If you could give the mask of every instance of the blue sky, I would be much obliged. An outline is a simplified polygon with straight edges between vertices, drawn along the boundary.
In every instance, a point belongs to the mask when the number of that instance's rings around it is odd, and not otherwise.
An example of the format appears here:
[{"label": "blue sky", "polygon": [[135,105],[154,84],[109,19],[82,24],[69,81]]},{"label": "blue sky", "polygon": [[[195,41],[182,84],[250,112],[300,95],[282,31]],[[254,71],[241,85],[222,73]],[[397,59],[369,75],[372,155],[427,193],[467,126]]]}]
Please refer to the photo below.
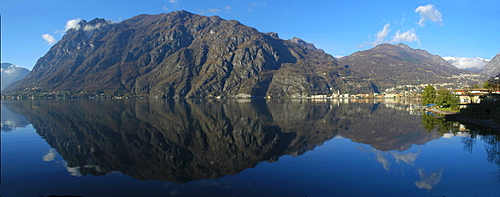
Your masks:
[{"label": "blue sky", "polygon": [[377,1],[369,0],[363,1],[349,0],[313,0],[309,1],[289,0],[209,0],[149,0],[145,1],[131,0],[0,0],[0,12],[2,19],[1,62],[7,62],[31,69],[39,58],[43,56],[55,42],[62,38],[67,22],[76,19],[91,20],[95,18],[104,18],[115,22],[119,22],[140,14],[155,14],[181,10],[208,16],[217,15],[227,20],[236,20],[261,32],[277,32],[282,39],[301,38],[314,44],[334,56],[345,56],[361,50],[367,50],[380,43],[405,43],[411,47],[426,50],[432,54],[444,56],[493,58],[500,50],[500,0],[432,0],[428,1],[412,0]]}]

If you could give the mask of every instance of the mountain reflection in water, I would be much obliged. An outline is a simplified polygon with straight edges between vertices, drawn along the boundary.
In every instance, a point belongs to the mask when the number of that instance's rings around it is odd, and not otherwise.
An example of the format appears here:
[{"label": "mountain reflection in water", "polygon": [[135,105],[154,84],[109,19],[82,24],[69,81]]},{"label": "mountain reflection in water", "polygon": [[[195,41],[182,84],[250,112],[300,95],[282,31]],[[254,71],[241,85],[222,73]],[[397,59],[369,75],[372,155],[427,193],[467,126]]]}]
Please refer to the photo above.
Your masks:
[{"label": "mountain reflection in water", "polygon": [[411,116],[407,111],[393,109],[389,104],[374,104],[373,99],[365,103],[352,103],[344,105],[334,101],[319,104],[308,100],[219,100],[184,100],[167,102],[162,100],[72,100],[70,101],[47,101],[7,102],[2,105],[25,116],[33,125],[39,135],[65,159],[69,168],[81,174],[103,175],[115,171],[119,171],[141,180],[165,180],[182,183],[202,179],[216,179],[229,174],[237,174],[243,170],[254,167],[261,161],[277,161],[280,156],[287,155],[298,156],[339,135],[360,143],[368,144],[380,151],[396,150],[401,151],[408,149],[414,144],[422,144],[442,136],[436,132],[428,132],[423,129],[420,120]]}]

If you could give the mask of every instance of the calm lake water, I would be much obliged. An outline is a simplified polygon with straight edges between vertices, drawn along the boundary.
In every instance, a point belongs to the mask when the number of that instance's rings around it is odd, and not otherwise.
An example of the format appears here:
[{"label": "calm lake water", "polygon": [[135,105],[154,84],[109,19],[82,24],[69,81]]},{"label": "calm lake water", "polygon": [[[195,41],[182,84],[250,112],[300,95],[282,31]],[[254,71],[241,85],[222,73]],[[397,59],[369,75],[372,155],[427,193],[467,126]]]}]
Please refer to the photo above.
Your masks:
[{"label": "calm lake water", "polygon": [[500,196],[500,137],[491,129],[451,122],[444,122],[435,116],[410,111],[410,104],[403,101],[346,100],[182,100],[176,101],[154,100],[62,100],[58,101],[2,101],[1,162],[0,196],[22,196],[76,195],[83,196]]}]

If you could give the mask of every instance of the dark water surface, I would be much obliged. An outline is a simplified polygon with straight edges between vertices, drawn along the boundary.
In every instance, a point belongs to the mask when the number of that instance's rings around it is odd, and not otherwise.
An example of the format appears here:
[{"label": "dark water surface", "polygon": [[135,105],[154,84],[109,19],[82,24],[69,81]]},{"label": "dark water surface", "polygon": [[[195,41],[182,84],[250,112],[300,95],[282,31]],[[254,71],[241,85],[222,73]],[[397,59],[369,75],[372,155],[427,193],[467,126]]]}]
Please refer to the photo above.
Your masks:
[{"label": "dark water surface", "polygon": [[155,100],[71,100],[67,101],[2,101],[1,162],[0,196],[39,196],[62,195],[97,196],[500,196],[500,137],[498,131],[452,122],[444,122],[432,115],[415,115],[406,102],[398,101],[352,100],[348,101],[330,100],[315,102],[311,100],[185,100],[174,101]]}]

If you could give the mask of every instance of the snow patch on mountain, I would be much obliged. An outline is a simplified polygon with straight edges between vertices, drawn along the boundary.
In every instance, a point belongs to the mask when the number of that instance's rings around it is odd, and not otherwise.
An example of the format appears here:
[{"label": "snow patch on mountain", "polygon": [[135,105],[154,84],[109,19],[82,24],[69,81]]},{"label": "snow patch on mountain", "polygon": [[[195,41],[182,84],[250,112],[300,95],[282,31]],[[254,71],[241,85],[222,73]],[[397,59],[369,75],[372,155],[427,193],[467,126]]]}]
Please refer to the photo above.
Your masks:
[{"label": "snow patch on mountain", "polygon": [[443,59],[444,59],[454,66],[458,68],[463,70],[467,70],[475,72],[480,72],[480,70],[491,60],[478,57],[473,58],[463,57],[453,57],[447,56],[449,57],[443,57]]},{"label": "snow patch on mountain", "polygon": [[27,69],[13,64],[7,63],[1,63],[1,90],[2,90],[12,83],[20,80],[24,78],[30,71]]},{"label": "snow patch on mountain", "polygon": [[2,64],[1,72],[6,74],[10,74],[15,72],[20,69],[21,69],[21,67],[17,65],[11,65],[13,64],[4,67],[4,64]]}]

